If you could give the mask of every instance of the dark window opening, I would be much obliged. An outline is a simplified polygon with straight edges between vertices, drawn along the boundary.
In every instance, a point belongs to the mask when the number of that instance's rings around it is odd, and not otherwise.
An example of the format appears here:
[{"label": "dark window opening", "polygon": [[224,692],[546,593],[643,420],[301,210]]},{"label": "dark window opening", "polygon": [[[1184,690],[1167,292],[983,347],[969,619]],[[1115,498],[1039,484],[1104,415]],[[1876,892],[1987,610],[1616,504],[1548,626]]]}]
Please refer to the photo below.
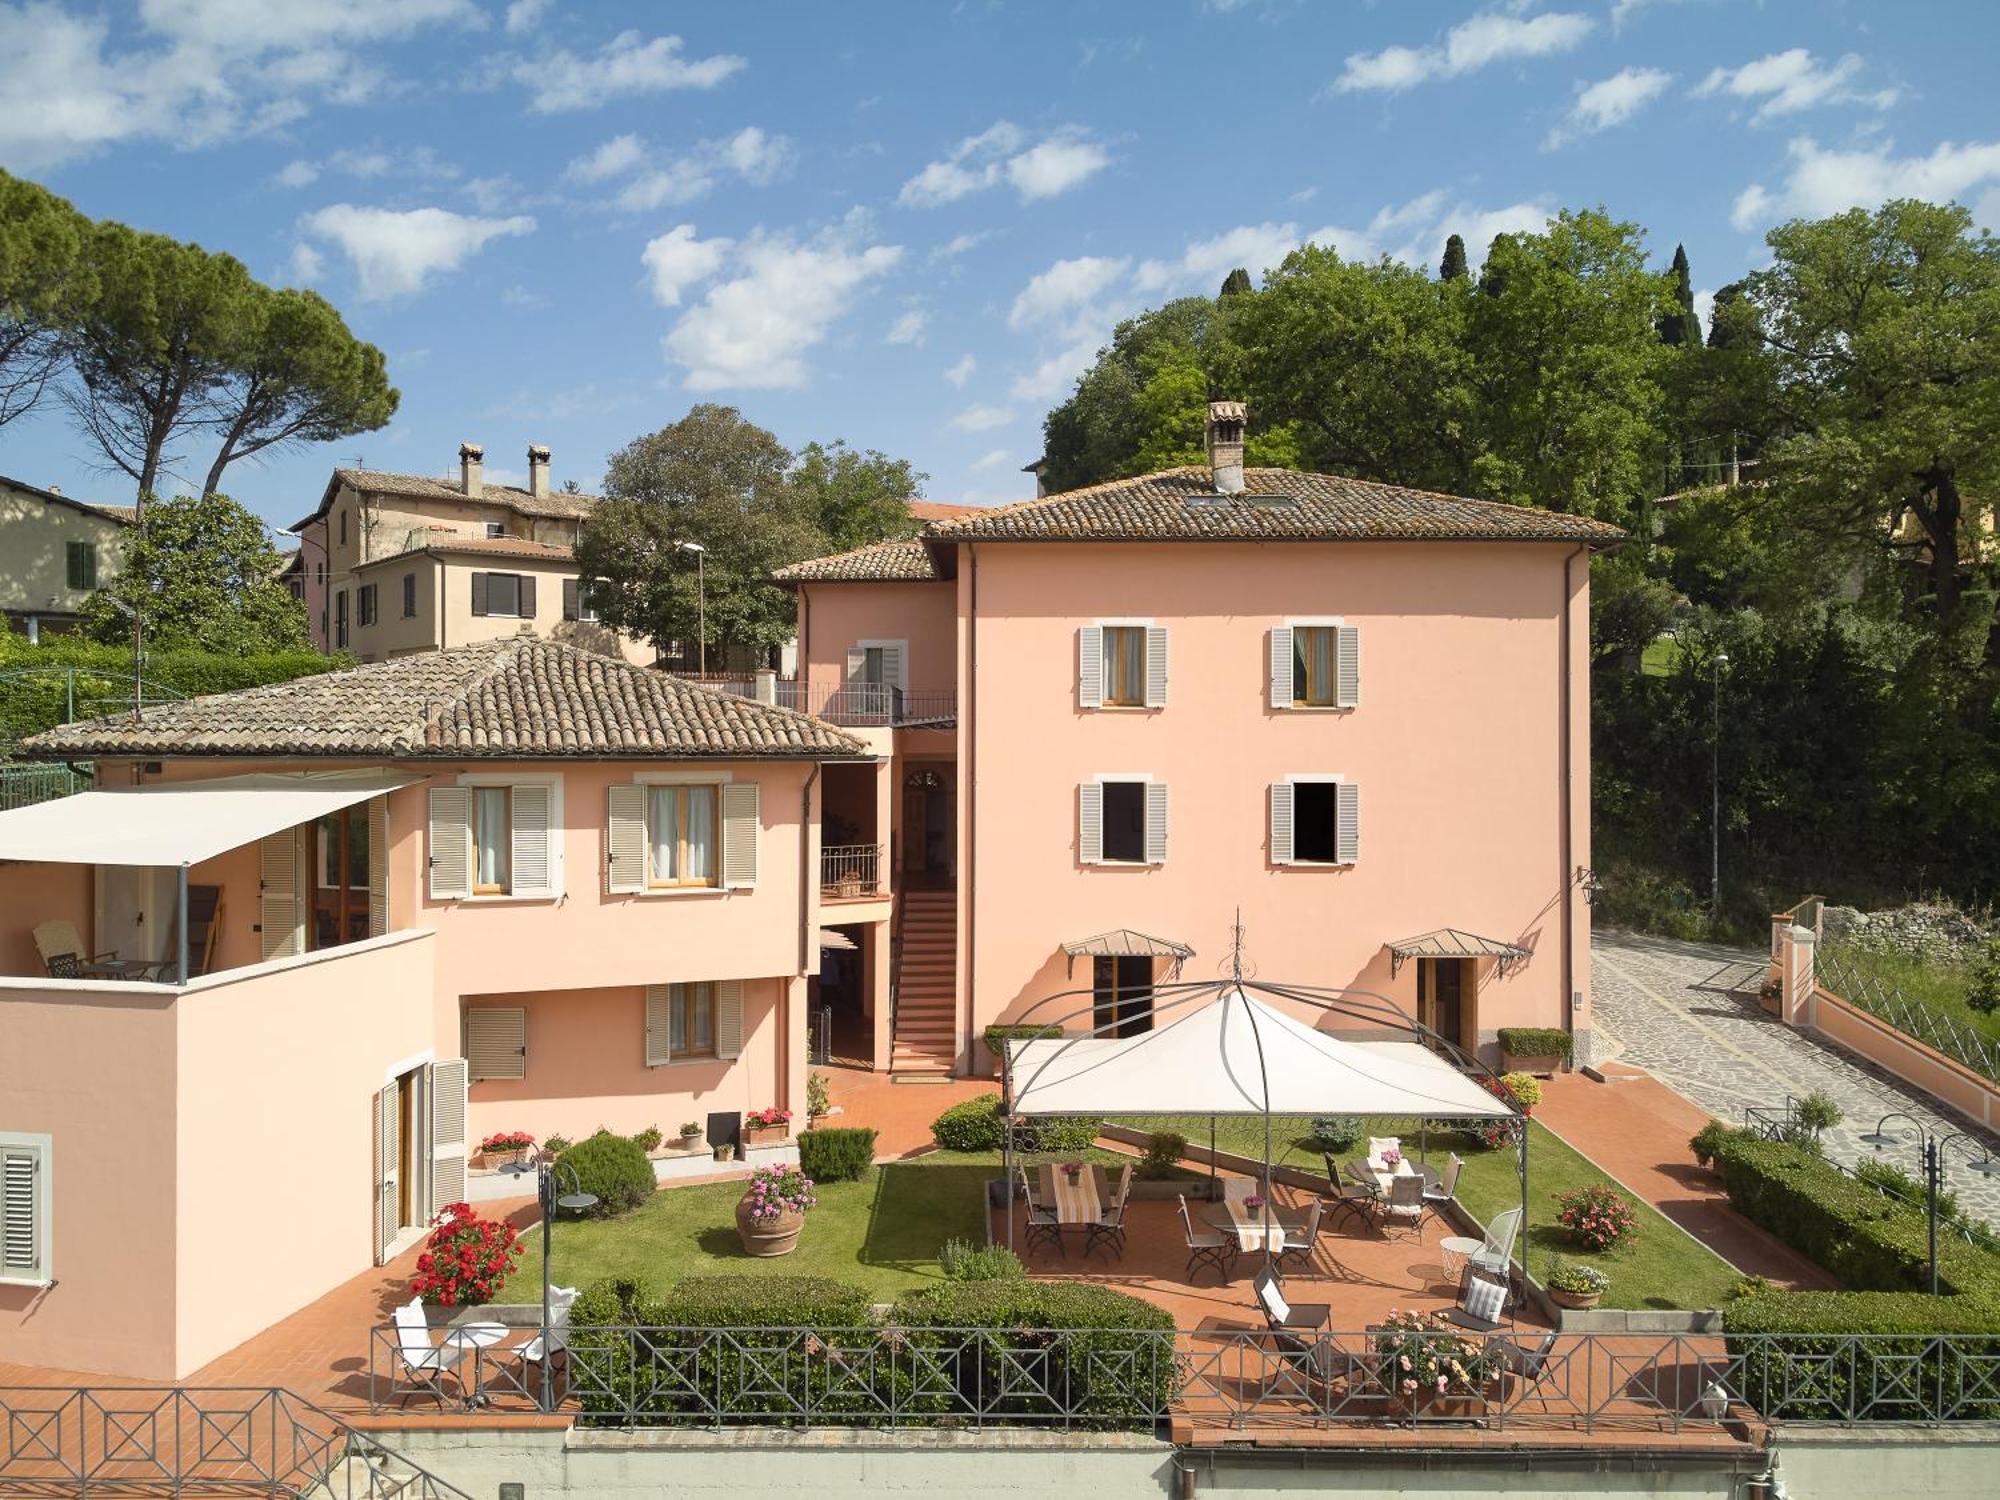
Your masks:
[{"label": "dark window opening", "polygon": [[506,537],[508,533],[504,523],[488,522],[485,526],[486,538],[491,539],[501,539]]},{"label": "dark window opening", "polygon": [[407,572],[402,578],[402,613],[404,618],[413,618],[416,613],[416,574]]},{"label": "dark window opening", "polygon": [[95,589],[97,585],[97,549],[95,543],[71,541],[66,545],[66,570],[68,587],[73,590],[86,591]]},{"label": "dark window opening", "polygon": [[1103,836],[1102,855],[1104,861],[1142,863],[1145,858],[1145,783],[1134,781],[1102,783]]},{"label": "dark window opening", "polygon": [[1098,956],[1093,959],[1093,1026],[1095,1035],[1102,1037],[1124,1037],[1151,1031],[1153,1023],[1153,959],[1148,956]]},{"label": "dark window opening", "polygon": [[1300,862],[1337,864],[1337,784],[1333,782],[1300,782],[1294,784],[1294,858]]}]

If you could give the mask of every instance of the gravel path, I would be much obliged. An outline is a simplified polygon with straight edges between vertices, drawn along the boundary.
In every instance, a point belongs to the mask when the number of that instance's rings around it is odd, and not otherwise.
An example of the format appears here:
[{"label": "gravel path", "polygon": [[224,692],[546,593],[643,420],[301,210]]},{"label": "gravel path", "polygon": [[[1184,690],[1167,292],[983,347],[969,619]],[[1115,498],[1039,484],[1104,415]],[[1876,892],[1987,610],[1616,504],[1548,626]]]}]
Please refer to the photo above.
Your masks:
[{"label": "gravel path", "polygon": [[[1836,1101],[1845,1118],[1825,1136],[1829,1157],[1848,1165],[1876,1153],[1859,1139],[1883,1114],[1901,1110],[1944,1134],[1969,1129],[1962,1117],[1935,1109],[1927,1097],[1841,1049],[1826,1045],[1761,1013],[1752,991],[1737,994],[1728,988],[1752,965],[1762,970],[1764,954],[1615,931],[1597,931],[1592,938],[1592,976],[1597,1061],[1615,1058],[1645,1069],[1707,1111],[1733,1126],[1742,1124],[1746,1105],[1781,1109],[1787,1100],[1821,1089]],[[2000,1178],[1969,1171],[1967,1143],[1958,1141],[1947,1152],[1947,1183],[1968,1213],[2000,1226]],[[1882,1155],[1920,1176],[1919,1147],[1908,1126],[1900,1126],[1906,1142]],[[2000,1150],[2000,1141],[1987,1140],[1987,1148]]]}]

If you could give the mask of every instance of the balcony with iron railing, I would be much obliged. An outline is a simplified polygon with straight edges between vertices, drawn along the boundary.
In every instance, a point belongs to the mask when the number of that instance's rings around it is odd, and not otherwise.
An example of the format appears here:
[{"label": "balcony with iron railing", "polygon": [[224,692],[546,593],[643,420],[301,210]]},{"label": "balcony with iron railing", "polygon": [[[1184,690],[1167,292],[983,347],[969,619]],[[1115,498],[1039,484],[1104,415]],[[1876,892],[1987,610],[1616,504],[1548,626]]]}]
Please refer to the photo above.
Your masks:
[{"label": "balcony with iron railing", "polygon": [[887,894],[881,882],[882,866],[882,846],[878,844],[826,846],[821,850],[821,895],[827,899],[865,899]]},{"label": "balcony with iron railing", "polygon": [[[769,701],[843,727],[952,728],[956,719],[956,697],[954,689],[905,689],[891,684],[802,680],[794,678],[772,678]],[[755,675],[685,675],[705,688],[755,700],[761,697]]]}]

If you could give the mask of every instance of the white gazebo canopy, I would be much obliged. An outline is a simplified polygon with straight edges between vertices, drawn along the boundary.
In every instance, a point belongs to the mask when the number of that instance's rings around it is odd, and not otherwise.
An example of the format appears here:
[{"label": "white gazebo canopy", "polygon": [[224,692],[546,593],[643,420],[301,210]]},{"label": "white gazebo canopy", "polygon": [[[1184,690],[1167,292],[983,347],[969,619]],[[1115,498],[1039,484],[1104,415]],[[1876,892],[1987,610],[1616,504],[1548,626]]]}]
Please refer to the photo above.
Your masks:
[{"label": "white gazebo canopy", "polygon": [[0,860],[157,867],[192,865],[375,796],[424,780],[421,774],[372,769],[328,772],[264,773],[90,791],[0,813]]},{"label": "white gazebo canopy", "polygon": [[1016,1114],[1098,1116],[1128,1114],[1238,1115],[1414,1115],[1433,1118],[1508,1118],[1515,1111],[1441,1056],[1414,1042],[1347,1040],[1322,1032],[1229,984],[1218,987],[1218,998],[1139,1035],[1120,1038],[1079,1037],[1008,1040],[1010,1107]]}]

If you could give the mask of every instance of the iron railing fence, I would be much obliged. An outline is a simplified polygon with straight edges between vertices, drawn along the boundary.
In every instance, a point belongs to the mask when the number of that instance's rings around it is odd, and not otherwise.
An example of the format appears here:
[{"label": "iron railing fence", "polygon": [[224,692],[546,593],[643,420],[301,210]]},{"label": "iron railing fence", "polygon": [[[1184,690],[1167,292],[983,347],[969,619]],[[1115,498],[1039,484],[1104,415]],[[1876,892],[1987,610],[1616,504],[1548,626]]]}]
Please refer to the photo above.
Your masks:
[{"label": "iron railing fence", "polygon": [[466,1494],[284,1388],[134,1387],[0,1387],[0,1493],[60,1497],[96,1494],[143,1497],[224,1496],[312,1497],[319,1500],[466,1500]]},{"label": "iron railing fence", "polygon": [[828,896],[863,896],[880,892],[881,848],[880,844],[823,846],[821,880],[822,894]]},{"label": "iron railing fence", "polygon": [[[807,713],[845,727],[897,726],[902,727],[946,726],[955,719],[956,695],[953,689],[906,690],[892,684],[821,681],[782,678],[773,680],[774,702],[779,706]],[[753,699],[757,696],[756,678],[729,674],[678,674],[716,691]]]},{"label": "iron railing fence", "polygon": [[1876,976],[1859,971],[1836,951],[1822,950],[1815,958],[1816,985],[1993,1081],[2000,1082],[2000,1043],[1941,1011],[1910,999],[1897,988]]},{"label": "iron railing fence", "polygon": [[822,1005],[813,1010],[809,1024],[809,1065],[815,1067],[829,1065],[832,1060],[831,1033],[832,1025],[832,1007]]},{"label": "iron railing fence", "polygon": [[[2000,1335],[1509,1333],[1364,1331],[1297,1335],[1245,1330],[895,1328],[681,1328],[578,1325],[551,1370],[551,1405],[591,1427],[725,1427],[1154,1429],[1174,1419],[1225,1427],[1354,1425],[1453,1426],[1556,1433],[1715,1430],[1732,1421],[1948,1423],[2000,1419]],[[468,1349],[451,1385],[438,1391],[407,1381],[394,1327],[373,1331],[370,1398],[377,1411],[421,1396],[497,1413],[542,1411],[541,1368],[504,1349]],[[1397,1358],[1413,1337],[1474,1374],[1445,1393],[1418,1387]]]},{"label": "iron railing fence", "polygon": [[90,788],[93,778],[89,768],[76,769],[66,764],[0,764],[0,812],[62,798]]}]

